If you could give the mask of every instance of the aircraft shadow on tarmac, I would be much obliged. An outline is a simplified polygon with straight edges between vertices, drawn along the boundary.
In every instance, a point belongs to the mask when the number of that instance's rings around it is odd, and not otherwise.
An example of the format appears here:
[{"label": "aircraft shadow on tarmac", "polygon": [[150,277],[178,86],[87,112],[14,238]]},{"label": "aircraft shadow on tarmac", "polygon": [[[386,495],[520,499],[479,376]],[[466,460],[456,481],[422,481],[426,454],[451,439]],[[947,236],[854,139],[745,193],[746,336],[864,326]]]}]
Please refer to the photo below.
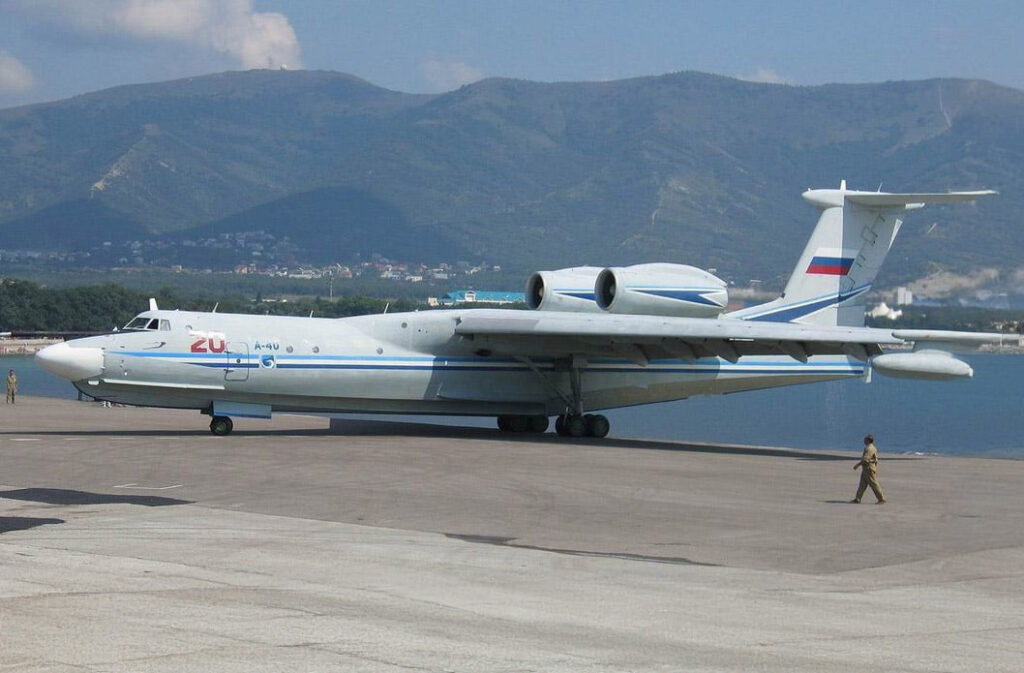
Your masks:
[{"label": "aircraft shadow on tarmac", "polygon": [[[28,488],[4,491],[0,491],[0,498],[36,502],[47,504],[62,505],[129,504],[153,507],[190,504],[192,501],[156,496],[94,493],[75,490],[43,488]],[[51,523],[64,523],[56,519],[44,521]]]},{"label": "aircraft shadow on tarmac", "polygon": [[[812,460],[845,462],[858,460],[859,455],[848,455],[782,448],[724,444],[698,444],[679,441],[606,437],[601,439],[571,439],[556,436],[550,433],[538,434],[511,434],[488,428],[394,421],[332,419],[330,434],[342,436],[399,436],[432,437],[489,441],[546,443],[556,446],[580,446],[719,454],[792,458],[800,460]],[[884,460],[920,460],[915,456],[897,456],[887,455]]]},{"label": "aircraft shadow on tarmac", "polygon": [[[579,446],[738,455],[790,458],[801,460],[838,461],[856,460],[857,456],[783,448],[725,444],[701,444],[679,441],[606,437],[601,439],[559,437],[552,433],[536,434],[513,434],[490,428],[403,421],[332,418],[329,428],[254,429],[237,429],[228,437],[214,437],[206,430],[158,429],[65,430],[33,431],[31,435],[44,436],[92,437],[202,437],[217,441],[228,441],[253,436],[287,437],[292,436],[389,436],[430,437],[486,441],[545,443],[560,447]],[[886,461],[899,460],[921,460],[919,456],[895,456],[890,454],[885,457]],[[0,434],[24,435],[26,431],[7,431]]]},{"label": "aircraft shadow on tarmac", "polygon": [[39,526],[51,524],[62,524],[66,522],[62,519],[50,518],[26,517],[0,517],[0,534],[17,531],[28,530]]}]

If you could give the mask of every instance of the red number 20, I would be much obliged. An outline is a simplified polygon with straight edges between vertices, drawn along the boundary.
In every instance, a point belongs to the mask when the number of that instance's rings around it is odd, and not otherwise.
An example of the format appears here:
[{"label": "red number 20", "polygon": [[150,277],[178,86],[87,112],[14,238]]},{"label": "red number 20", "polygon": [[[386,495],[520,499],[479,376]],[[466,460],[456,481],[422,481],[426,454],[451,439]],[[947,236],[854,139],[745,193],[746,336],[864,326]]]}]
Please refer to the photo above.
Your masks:
[{"label": "red number 20", "polygon": [[214,337],[204,337],[198,339],[191,344],[190,351],[197,353],[204,353],[208,352],[215,353],[221,353],[225,351],[225,343],[222,338]]}]

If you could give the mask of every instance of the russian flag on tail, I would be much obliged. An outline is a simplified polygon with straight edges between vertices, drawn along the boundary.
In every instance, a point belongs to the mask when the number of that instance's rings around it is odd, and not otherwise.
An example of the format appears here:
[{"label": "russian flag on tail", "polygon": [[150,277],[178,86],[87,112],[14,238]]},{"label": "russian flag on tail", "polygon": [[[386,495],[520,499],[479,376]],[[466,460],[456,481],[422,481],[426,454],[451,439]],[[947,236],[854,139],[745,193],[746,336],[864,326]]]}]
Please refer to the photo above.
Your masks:
[{"label": "russian flag on tail", "polygon": [[815,252],[807,268],[806,273],[811,274],[844,276],[848,274],[856,258],[857,251],[820,248]]}]

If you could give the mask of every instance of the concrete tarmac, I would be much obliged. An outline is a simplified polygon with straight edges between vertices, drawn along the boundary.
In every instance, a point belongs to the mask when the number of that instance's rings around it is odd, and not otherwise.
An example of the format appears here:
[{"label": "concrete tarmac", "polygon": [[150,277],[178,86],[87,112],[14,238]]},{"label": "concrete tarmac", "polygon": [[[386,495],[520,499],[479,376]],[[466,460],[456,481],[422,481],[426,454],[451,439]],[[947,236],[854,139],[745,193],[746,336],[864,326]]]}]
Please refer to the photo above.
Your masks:
[{"label": "concrete tarmac", "polygon": [[324,418],[281,416],[269,421],[239,419],[230,437],[213,437],[197,412],[102,407],[94,403],[24,397],[0,410],[0,672],[324,671],[1021,671],[1024,662],[1024,461],[886,455],[883,432],[877,428],[888,505],[848,504],[857,485],[856,454],[615,439],[577,441],[388,422],[337,422],[332,432]]}]

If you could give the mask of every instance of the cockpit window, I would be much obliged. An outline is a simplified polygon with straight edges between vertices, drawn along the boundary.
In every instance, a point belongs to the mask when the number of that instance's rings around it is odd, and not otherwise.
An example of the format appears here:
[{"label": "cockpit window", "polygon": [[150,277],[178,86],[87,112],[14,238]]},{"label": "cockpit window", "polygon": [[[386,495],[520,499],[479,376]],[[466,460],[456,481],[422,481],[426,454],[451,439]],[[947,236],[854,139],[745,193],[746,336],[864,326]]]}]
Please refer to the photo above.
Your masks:
[{"label": "cockpit window", "polygon": [[159,327],[160,331],[170,331],[171,328],[170,321],[162,318],[159,322]]},{"label": "cockpit window", "polygon": [[[150,318],[139,316],[130,321],[125,327],[124,330],[133,330],[140,331],[145,330],[170,329],[169,321],[164,320],[162,321],[155,318]],[[168,327],[164,328],[159,325],[166,322]]]}]

